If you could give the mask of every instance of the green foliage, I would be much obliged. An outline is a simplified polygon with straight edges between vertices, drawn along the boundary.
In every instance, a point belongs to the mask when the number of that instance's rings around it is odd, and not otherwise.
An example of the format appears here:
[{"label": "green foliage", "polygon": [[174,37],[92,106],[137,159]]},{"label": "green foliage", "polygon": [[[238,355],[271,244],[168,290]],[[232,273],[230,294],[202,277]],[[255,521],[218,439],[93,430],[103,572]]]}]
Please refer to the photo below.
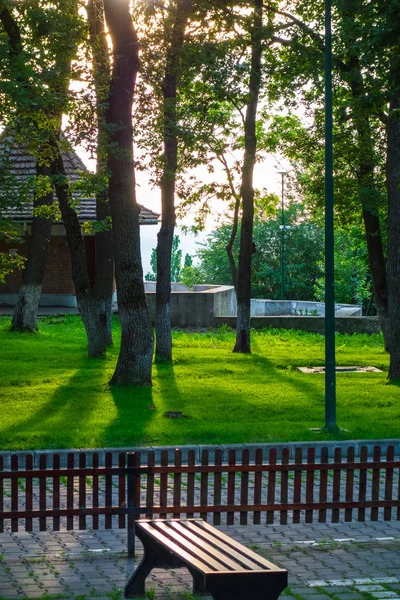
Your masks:
[{"label": "green foliage", "polygon": [[70,184],[71,193],[79,195],[82,198],[92,198],[100,196],[107,197],[108,179],[104,173],[92,173],[88,171],[76,171],[80,178]]},{"label": "green foliage", "polygon": [[[321,227],[306,216],[295,205],[285,211],[285,221],[287,229],[285,231],[285,265],[286,299],[313,300],[314,286],[319,273],[317,264],[320,258],[323,242],[323,232]],[[282,232],[281,228],[281,217],[278,210],[273,218],[266,220],[255,219],[253,237],[256,249],[252,262],[252,298],[279,298],[280,290],[280,277],[281,241]],[[198,252],[200,266],[205,282],[217,284],[232,284],[230,268],[226,252],[226,247],[231,231],[231,226],[225,225],[210,234],[206,243]],[[237,259],[238,253],[238,236],[233,251]]]},{"label": "green foliage", "polygon": [[[326,435],[309,431],[309,427],[318,427],[324,424],[324,375],[306,375],[295,370],[297,366],[324,365],[324,337],[319,335],[282,330],[252,331],[253,355],[240,355],[231,352],[236,333],[226,328],[201,333],[177,331],[173,333],[174,365],[154,365],[154,387],[134,390],[134,410],[132,410],[132,390],[111,389],[106,385],[113,371],[119,348],[120,328],[115,317],[113,334],[116,342],[104,360],[87,359],[84,328],[78,316],[61,316],[53,323],[54,318],[41,318],[40,335],[19,337],[9,331],[9,319],[0,317],[0,342],[2,354],[0,449],[95,447],[204,443],[239,443],[330,439]],[[386,373],[340,373],[337,378],[339,425],[349,430],[341,435],[348,439],[371,439],[396,437],[399,428],[398,387],[386,385]],[[339,365],[373,365],[387,370],[388,356],[383,350],[382,335],[337,335],[337,357]],[[178,410],[188,415],[186,419],[169,420],[162,417],[166,410]]]},{"label": "green foliage", "polygon": [[179,236],[175,235],[173,238],[171,260],[171,282],[180,282],[181,265],[182,255],[182,251],[183,250],[179,249],[180,241]]},{"label": "green foliage", "polygon": [[[359,222],[362,205],[377,213],[384,221],[386,217],[385,161],[386,149],[385,116],[389,68],[388,54],[389,34],[397,19],[393,18],[390,25],[386,18],[396,3],[370,3],[364,0],[343,1],[336,4],[332,14],[333,21],[334,131],[335,221],[346,226]],[[263,145],[272,152],[278,150],[290,160],[295,175],[297,191],[310,210],[323,206],[324,194],[324,84],[323,77],[324,13],[319,3],[312,0],[289,1],[282,23],[287,43],[281,46],[276,55],[277,61],[271,72],[269,83],[270,99],[281,103],[286,107],[273,117],[263,139]],[[372,166],[373,176],[368,170]]]},{"label": "green foliage", "polygon": [[[7,252],[0,252],[0,284],[4,282],[7,275],[15,270],[22,269],[26,258],[21,256],[17,253],[15,254],[11,254]],[[21,243],[20,233],[17,227],[13,223],[8,220],[0,218],[0,240],[3,240],[11,246],[12,245]]]},{"label": "green foliage", "polygon": [[[360,234],[360,230],[354,227],[349,231],[337,231],[335,237],[335,300],[339,303],[352,303],[366,305],[371,297],[371,286],[369,274],[367,253],[364,240]],[[317,279],[315,286],[315,295],[318,300],[324,301],[325,287],[325,279],[323,275],[324,264],[322,259],[319,264],[321,271],[321,277]]]},{"label": "green foliage", "polygon": [[193,262],[192,256],[190,254],[186,253],[185,255],[184,262],[184,268],[192,266]]},{"label": "green foliage", "polygon": [[145,280],[148,281],[156,281],[157,277],[157,261],[156,248],[153,248],[151,253],[150,264],[151,268],[151,272],[148,272],[145,276]]},{"label": "green foliage", "polygon": [[[291,205],[285,212],[285,299],[308,300],[323,300],[324,288],[323,278],[324,260],[324,232],[322,223],[314,218],[297,205]],[[336,301],[346,303],[365,303],[371,295],[365,240],[358,226],[351,229],[338,230],[336,234]],[[252,297],[276,299],[280,298],[281,262],[281,245],[282,235],[280,210],[275,211],[275,215],[267,220],[255,219],[253,236],[256,248],[252,263]],[[225,248],[231,233],[231,225],[224,225],[211,233],[197,253],[200,262],[196,275],[199,282],[232,285],[231,272]],[[234,248],[234,255],[238,258],[238,235]]]},{"label": "green foliage", "polygon": [[187,266],[182,269],[180,276],[180,282],[186,285],[191,288],[195,285],[201,283],[207,283],[205,276],[200,268],[190,265],[192,266]]},{"label": "green foliage", "polygon": [[104,220],[87,222],[84,222],[82,226],[85,234],[94,234],[100,232],[107,231],[111,228],[112,222],[111,217],[106,217]]},{"label": "green foliage", "polygon": [[5,282],[5,277],[9,274],[16,270],[22,269],[24,265],[25,258],[17,254],[15,255],[11,255],[4,252],[0,252],[0,284]]},{"label": "green foliage", "polygon": [[[52,183],[49,177],[29,177],[24,180],[15,177],[10,159],[10,148],[18,146],[23,154],[30,154],[42,165],[50,163],[54,157],[54,144],[48,143],[58,137],[62,113],[71,113],[73,106],[73,93],[69,92],[70,80],[79,75],[79,68],[71,70],[71,62],[77,58],[77,48],[84,36],[84,22],[79,13],[80,0],[64,0],[62,4],[44,2],[40,1],[32,3],[2,3],[0,23],[0,71],[2,75],[0,82],[0,126],[7,128],[3,135],[0,160],[0,215],[6,216],[9,209],[16,209],[33,200],[39,200],[51,192]],[[4,280],[5,274],[22,267],[23,258],[1,254],[0,280]],[[60,217],[56,203],[48,206],[34,206],[34,215],[51,219]],[[3,219],[0,223],[0,236],[10,236],[10,230]]]},{"label": "green foliage", "polygon": [[51,157],[43,155],[49,132],[56,133],[59,128],[59,114],[71,111],[73,94],[68,93],[69,83],[72,76],[79,76],[79,68],[72,74],[70,62],[77,57],[77,47],[84,37],[84,22],[79,13],[79,0],[64,0],[62,5],[44,2],[10,4],[7,9],[18,24],[20,31],[20,40],[14,40],[14,46],[10,45],[2,27],[0,29],[0,70],[2,74],[0,85],[0,121],[14,122],[14,126],[19,128],[26,144],[29,144],[29,150],[44,161]]},{"label": "green foliage", "polygon": [[[180,241],[179,236],[175,235],[173,238],[171,260],[171,282],[179,282],[181,273],[182,250],[179,249]],[[146,281],[157,281],[157,253],[155,248],[153,247],[150,260],[151,272],[148,272],[145,276]]]}]

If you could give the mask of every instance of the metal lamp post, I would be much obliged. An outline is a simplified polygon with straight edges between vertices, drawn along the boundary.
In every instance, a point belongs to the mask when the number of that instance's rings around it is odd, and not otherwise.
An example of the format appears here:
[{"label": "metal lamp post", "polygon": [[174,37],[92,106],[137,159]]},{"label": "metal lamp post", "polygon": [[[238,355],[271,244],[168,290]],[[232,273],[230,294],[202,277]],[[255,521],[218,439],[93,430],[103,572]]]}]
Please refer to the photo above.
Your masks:
[{"label": "metal lamp post", "polygon": [[333,117],[332,94],[332,43],[331,0],[325,0],[325,425],[324,430],[334,433],[338,428],[336,422],[336,381],[335,346],[335,307],[334,284],[334,196],[333,173]]},{"label": "metal lamp post", "polygon": [[287,176],[287,171],[281,171],[277,173],[281,175],[281,232],[281,240],[280,263],[281,284],[280,287],[280,299],[283,300],[285,299],[285,229],[284,202],[284,179],[286,174]]}]

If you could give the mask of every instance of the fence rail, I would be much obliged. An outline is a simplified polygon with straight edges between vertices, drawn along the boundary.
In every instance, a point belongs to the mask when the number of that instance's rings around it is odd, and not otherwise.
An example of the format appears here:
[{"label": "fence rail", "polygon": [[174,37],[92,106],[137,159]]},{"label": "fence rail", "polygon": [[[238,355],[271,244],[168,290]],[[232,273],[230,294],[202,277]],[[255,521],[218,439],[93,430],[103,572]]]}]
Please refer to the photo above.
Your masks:
[{"label": "fence rail", "polygon": [[215,525],[221,524],[223,518],[228,525],[238,521],[241,525],[249,522],[273,524],[278,516],[280,524],[306,522],[346,521],[385,520],[400,519],[400,458],[395,456],[394,446],[389,446],[383,458],[380,446],[376,446],[370,456],[367,447],[362,447],[358,457],[351,446],[344,457],[340,448],[336,449],[332,460],[328,455],[328,448],[322,448],[317,463],[315,449],[311,448],[305,453],[297,447],[293,460],[289,461],[289,449],[283,449],[278,461],[276,448],[264,453],[262,449],[255,450],[250,461],[250,450],[230,450],[225,461],[222,450],[202,451],[201,460],[196,462],[194,450],[189,450],[183,461],[182,453],[178,448],[171,463],[167,451],[161,452],[160,462],[156,464],[154,452],[147,452],[147,465],[141,453],[120,453],[117,466],[113,465],[111,453],[106,453],[104,466],[99,466],[99,454],[90,454],[91,465],[87,466],[87,454],[81,451],[76,464],[74,453],[68,454],[66,467],[60,467],[60,455],[41,455],[38,469],[34,468],[32,455],[12,455],[10,468],[3,468],[3,460],[0,455],[0,532],[4,532],[4,524],[10,523],[11,531],[24,527],[26,531],[53,529],[120,528],[128,527],[128,549],[132,554],[134,546],[133,533],[135,519],[142,517],[211,517]]}]

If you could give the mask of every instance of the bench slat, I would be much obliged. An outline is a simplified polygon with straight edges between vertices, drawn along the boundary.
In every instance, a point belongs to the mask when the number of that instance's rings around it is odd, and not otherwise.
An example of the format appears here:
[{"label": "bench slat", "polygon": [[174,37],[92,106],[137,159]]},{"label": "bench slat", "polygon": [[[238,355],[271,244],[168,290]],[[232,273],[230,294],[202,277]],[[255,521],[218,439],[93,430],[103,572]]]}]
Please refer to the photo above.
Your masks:
[{"label": "bench slat", "polygon": [[156,522],[144,523],[142,521],[137,523],[137,527],[142,528],[146,533],[154,538],[176,555],[186,561],[205,574],[218,571],[225,570],[225,567],[207,555],[204,555],[204,558],[197,552],[197,548],[194,548],[194,554],[191,554],[189,548],[183,549],[176,543],[170,539],[161,531],[152,526]]},{"label": "bench slat", "polygon": [[[212,556],[228,568],[235,571],[240,570],[248,570],[248,567],[241,561],[236,561],[232,553],[229,553],[230,548],[223,547],[219,543],[212,545],[205,539],[199,536],[197,532],[193,533],[181,523],[177,522],[171,522],[169,525],[173,530],[178,532],[191,542],[211,556]],[[227,550],[229,554],[225,554]]]},{"label": "bench slat", "polygon": [[247,556],[242,553],[237,551],[236,547],[231,544],[229,545],[225,542],[214,535],[214,531],[211,535],[203,527],[199,527],[190,521],[181,521],[182,525],[192,531],[198,536],[218,548],[221,548],[221,543],[223,543],[225,547],[223,549],[224,552],[229,552],[230,556],[242,564],[250,570],[259,570],[260,568],[265,566],[261,557],[256,560]]},{"label": "bench slat", "polygon": [[227,545],[236,550],[241,551],[245,550],[246,556],[251,559],[254,560],[264,568],[270,569],[272,571],[280,571],[282,570],[273,563],[262,557],[253,551],[245,547],[241,543],[237,542],[219,530],[211,526],[207,523],[203,521],[199,520],[194,520],[190,522],[192,522],[195,526],[210,532],[213,536],[217,537],[226,543]]},{"label": "bench slat", "polygon": [[170,528],[168,523],[157,523],[158,527],[167,535],[171,536],[174,542],[184,549],[193,554],[197,558],[212,565],[215,570],[236,570],[237,565],[228,563],[232,562],[227,559],[226,561],[224,555],[216,556],[217,552],[212,552],[213,548],[210,548],[211,554],[205,549],[203,549],[187,539],[177,531]]}]

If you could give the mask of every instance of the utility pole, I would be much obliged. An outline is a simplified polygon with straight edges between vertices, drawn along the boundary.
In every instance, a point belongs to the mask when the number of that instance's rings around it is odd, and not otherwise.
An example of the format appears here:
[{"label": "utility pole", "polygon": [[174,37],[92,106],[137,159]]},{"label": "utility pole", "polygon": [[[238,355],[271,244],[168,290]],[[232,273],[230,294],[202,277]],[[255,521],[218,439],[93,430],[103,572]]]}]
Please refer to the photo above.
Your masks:
[{"label": "utility pole", "polygon": [[324,430],[334,433],[338,428],[336,422],[336,372],[335,349],[335,306],[334,283],[334,193],[333,170],[333,115],[332,92],[332,43],[331,0],[325,0],[325,425]]},{"label": "utility pole", "polygon": [[284,204],[284,179],[286,174],[287,176],[287,171],[278,172],[281,176],[281,227],[280,225],[281,233],[281,240],[280,263],[281,284],[280,289],[280,299],[283,300],[285,299],[285,227]]}]

